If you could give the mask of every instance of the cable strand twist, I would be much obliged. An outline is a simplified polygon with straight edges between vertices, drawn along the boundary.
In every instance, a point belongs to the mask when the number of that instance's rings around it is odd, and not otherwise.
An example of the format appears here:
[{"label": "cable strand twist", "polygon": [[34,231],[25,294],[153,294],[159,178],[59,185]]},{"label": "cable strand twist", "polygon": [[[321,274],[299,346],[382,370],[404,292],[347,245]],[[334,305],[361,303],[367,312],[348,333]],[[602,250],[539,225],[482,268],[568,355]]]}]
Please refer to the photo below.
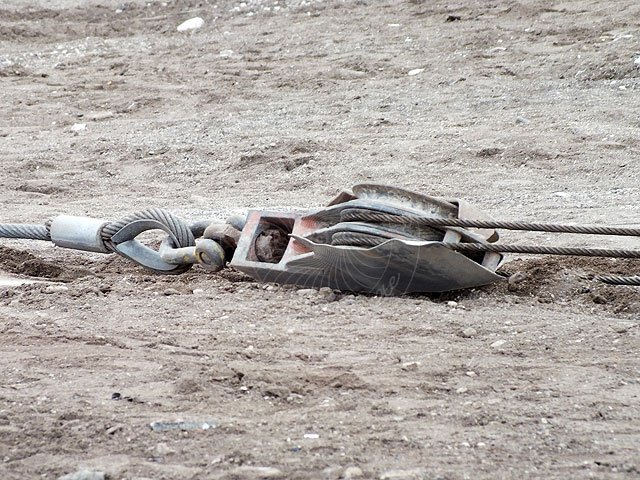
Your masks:
[{"label": "cable strand twist", "polygon": [[169,212],[159,208],[151,208],[149,209],[133,213],[120,220],[109,223],[102,230],[101,237],[106,247],[111,251],[116,251],[115,246],[111,240],[112,236],[114,235],[125,226],[135,221],[149,219],[158,221],[169,228],[178,241],[177,247],[186,247],[195,245],[195,239],[191,230],[187,224]]},{"label": "cable strand twist", "polygon": [[50,234],[47,225],[27,224],[0,224],[0,238],[27,239],[49,241],[51,240]]}]

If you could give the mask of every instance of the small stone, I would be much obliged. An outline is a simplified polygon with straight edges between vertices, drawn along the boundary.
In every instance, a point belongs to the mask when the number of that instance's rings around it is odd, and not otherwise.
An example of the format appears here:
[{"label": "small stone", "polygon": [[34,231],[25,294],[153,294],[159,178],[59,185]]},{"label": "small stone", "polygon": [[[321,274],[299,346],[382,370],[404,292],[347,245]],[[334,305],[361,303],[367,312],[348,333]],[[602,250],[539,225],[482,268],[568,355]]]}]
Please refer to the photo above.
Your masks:
[{"label": "small stone", "polygon": [[[321,471],[321,475],[316,478],[331,479],[335,479],[342,478],[340,473],[343,469],[339,466],[335,465],[330,466],[326,467]],[[293,449],[290,450],[293,451]]]},{"label": "small stone", "polygon": [[556,191],[558,192],[553,192],[552,195],[553,197],[566,198],[570,196],[571,194],[567,192],[561,191]]},{"label": "small stone", "polygon": [[466,376],[471,377],[477,377],[477,376],[476,372],[472,371],[467,371],[465,374]]},{"label": "small stone", "polygon": [[69,289],[67,286],[63,285],[50,285],[45,288],[44,293],[50,294],[68,291]]},{"label": "small stone", "polygon": [[457,395],[458,394],[463,394],[467,392],[469,390],[465,387],[461,387],[456,390]]},{"label": "small stone", "polygon": [[192,30],[198,29],[202,27],[204,23],[203,19],[199,17],[195,17],[185,21],[178,26],[177,29],[178,32],[182,32]]},{"label": "small stone", "polygon": [[319,439],[320,437],[320,435],[316,433],[307,433],[303,435],[303,438],[308,439]]},{"label": "small stone", "polygon": [[249,358],[253,358],[254,357],[256,353],[255,348],[253,345],[248,345],[243,351],[244,355]]},{"label": "small stone", "polygon": [[249,480],[254,479],[275,479],[284,478],[284,475],[282,471],[276,468],[270,467],[248,466],[240,466],[230,471],[231,478],[245,479]]},{"label": "small stone", "polygon": [[353,479],[360,478],[364,475],[362,469],[359,469],[361,468],[355,466],[351,466],[344,469],[341,478],[347,480]]},{"label": "small stone", "polygon": [[517,284],[521,283],[527,279],[527,275],[525,273],[521,272],[516,272],[508,278],[508,289],[511,291],[515,290]]},{"label": "small stone", "polygon": [[326,287],[321,287],[318,292],[321,297],[328,302],[332,302],[336,300],[336,295],[332,288]]},{"label": "small stone", "polygon": [[424,473],[422,469],[413,469],[409,470],[389,470],[384,472],[379,476],[380,480],[421,480],[424,478],[423,475]]},{"label": "small stone", "polygon": [[163,295],[168,296],[176,295],[180,295],[180,292],[177,290],[173,288],[168,288],[163,291]]},{"label": "small stone", "polygon": [[106,434],[110,435],[114,435],[118,432],[122,430],[123,430],[123,425],[115,425],[105,430]]},{"label": "small stone", "polygon": [[460,334],[461,337],[466,338],[471,338],[475,337],[478,333],[476,329],[472,327],[468,327],[463,330]]},{"label": "small stone", "polygon": [[512,284],[520,283],[527,279],[527,275],[521,272],[517,272],[515,273],[509,277],[509,283]]},{"label": "small stone", "polygon": [[522,116],[518,116],[516,119],[516,124],[529,124],[530,122],[531,121]]},{"label": "small stone", "polygon": [[290,390],[284,386],[274,385],[270,385],[261,390],[262,395],[265,397],[271,397],[276,398],[287,399],[291,394]]},{"label": "small stone", "polygon": [[203,290],[205,289],[197,288],[195,289],[193,289],[192,292],[193,295],[203,295],[205,291]]},{"label": "small stone", "polygon": [[636,326],[637,324],[630,322],[622,322],[612,325],[613,330],[617,333],[621,334],[626,333],[632,328]]},{"label": "small stone", "polygon": [[412,361],[414,362],[407,362],[402,364],[402,370],[407,371],[417,371],[420,365],[420,362]]},{"label": "small stone", "polygon": [[318,290],[312,289],[298,289],[296,293],[301,296],[313,296],[318,294]]},{"label": "small stone", "polygon": [[423,68],[416,68],[418,69],[413,69],[408,72],[409,77],[410,76],[414,76],[419,74],[423,72],[424,72],[425,69]]},{"label": "small stone", "polygon": [[608,300],[603,296],[599,294],[595,294],[592,296],[592,300],[594,303],[603,305],[608,303]]},{"label": "small stone", "polygon": [[58,480],[105,480],[106,477],[104,472],[88,470],[79,470],[79,471],[58,477]]},{"label": "small stone", "polygon": [[154,450],[154,453],[158,456],[164,456],[169,455],[175,453],[175,450],[171,449],[166,443],[162,442],[157,444]]},{"label": "small stone", "polygon": [[634,64],[638,66],[640,66],[640,56],[639,56],[634,59]]},{"label": "small stone", "polygon": [[105,120],[113,117],[114,116],[113,112],[109,111],[103,111],[101,112],[93,112],[88,114],[87,117],[89,120],[96,121]]},{"label": "small stone", "polygon": [[84,123],[77,123],[73,125],[72,125],[70,129],[70,130],[74,132],[78,132],[82,131],[86,129],[86,124]]},{"label": "small stone", "polygon": [[454,301],[448,301],[447,304],[447,306],[454,308],[458,306],[458,302]]},{"label": "small stone", "polygon": [[494,342],[489,346],[493,349],[499,349],[505,345],[507,341],[503,340],[498,340]]},{"label": "small stone", "polygon": [[350,294],[351,295],[346,295],[341,302],[347,305],[352,305],[356,302],[356,298],[355,296]]}]

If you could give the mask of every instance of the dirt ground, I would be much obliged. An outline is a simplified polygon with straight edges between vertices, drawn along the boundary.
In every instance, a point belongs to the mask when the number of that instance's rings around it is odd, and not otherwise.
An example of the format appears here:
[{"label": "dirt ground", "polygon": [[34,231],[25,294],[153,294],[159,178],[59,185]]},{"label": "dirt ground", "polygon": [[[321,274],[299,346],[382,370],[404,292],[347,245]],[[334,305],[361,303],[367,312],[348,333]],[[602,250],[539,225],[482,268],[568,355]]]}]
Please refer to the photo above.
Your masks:
[{"label": "dirt ground", "polygon": [[[359,182],[382,182],[431,194],[467,198],[497,218],[627,225],[640,225],[640,5],[636,0],[512,1],[273,0],[221,1],[4,0],[0,5],[0,222],[41,223],[61,212],[110,219],[147,207],[165,207],[186,220],[213,219],[251,207],[320,207],[339,191]],[[83,469],[103,472],[111,479],[291,478],[295,479],[636,478],[640,477],[640,292],[637,288],[604,286],[593,281],[593,273],[640,274],[639,261],[554,259],[511,256],[502,273],[523,273],[524,281],[509,288],[506,282],[465,292],[392,298],[346,294],[297,293],[296,288],[262,285],[230,269],[214,275],[198,268],[174,278],[152,275],[120,257],[68,251],[43,242],[1,240],[0,272],[60,282],[0,287],[0,479],[56,478]],[[505,240],[520,243],[638,247],[638,240],[506,233]],[[191,430],[153,431],[150,423],[180,421],[207,423]],[[178,33],[177,25],[196,15],[205,20],[201,29]]]}]

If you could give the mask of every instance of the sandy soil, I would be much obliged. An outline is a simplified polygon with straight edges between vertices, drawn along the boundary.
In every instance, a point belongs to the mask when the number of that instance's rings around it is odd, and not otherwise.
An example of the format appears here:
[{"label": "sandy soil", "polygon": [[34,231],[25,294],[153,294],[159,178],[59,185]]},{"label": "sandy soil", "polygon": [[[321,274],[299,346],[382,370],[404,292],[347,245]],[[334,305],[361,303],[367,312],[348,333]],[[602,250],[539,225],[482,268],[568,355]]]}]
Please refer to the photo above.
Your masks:
[{"label": "sandy soil", "polygon": [[[635,225],[640,224],[640,59],[640,6],[636,0],[508,1],[443,3],[414,0],[288,0],[125,2],[106,0],[5,0],[0,6],[0,222],[41,222],[62,212],[112,219],[150,205],[166,208],[188,220],[215,218],[249,207],[320,206],[340,190],[362,181],[375,181],[472,201],[497,218]],[[0,293],[0,473],[2,479],[55,478],[84,468],[104,472],[112,479],[306,478],[638,478],[640,474],[640,299],[638,288],[601,286],[590,279],[598,272],[640,273],[638,261],[511,258],[503,273],[523,272],[526,280],[510,288],[505,283],[455,294],[391,298],[297,293],[295,288],[261,285],[231,270],[211,275],[197,268],[179,277],[152,276],[120,258],[67,251],[39,242],[1,241],[0,273],[35,277],[60,283],[2,287]],[[503,237],[521,243],[636,246],[638,241],[511,233]],[[205,421],[213,428],[184,431],[152,431],[151,421]],[[206,22],[198,31],[178,33],[175,26],[196,15]]]}]

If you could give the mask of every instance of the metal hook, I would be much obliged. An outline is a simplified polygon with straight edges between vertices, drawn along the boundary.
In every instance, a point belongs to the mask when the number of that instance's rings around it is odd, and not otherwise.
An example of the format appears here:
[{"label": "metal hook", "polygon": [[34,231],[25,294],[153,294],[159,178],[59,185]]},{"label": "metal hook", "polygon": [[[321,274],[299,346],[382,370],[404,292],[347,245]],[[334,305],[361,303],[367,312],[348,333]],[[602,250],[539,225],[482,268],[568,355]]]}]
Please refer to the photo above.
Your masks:
[{"label": "metal hook", "polygon": [[150,230],[158,229],[163,231],[168,234],[168,239],[172,241],[174,245],[178,245],[178,240],[168,227],[158,221],[149,219],[132,221],[114,234],[111,239],[115,246],[116,252],[125,257],[149,269],[163,273],[181,273],[192,266],[189,264],[174,264],[164,261],[159,251],[151,249],[135,239],[140,233]]}]

